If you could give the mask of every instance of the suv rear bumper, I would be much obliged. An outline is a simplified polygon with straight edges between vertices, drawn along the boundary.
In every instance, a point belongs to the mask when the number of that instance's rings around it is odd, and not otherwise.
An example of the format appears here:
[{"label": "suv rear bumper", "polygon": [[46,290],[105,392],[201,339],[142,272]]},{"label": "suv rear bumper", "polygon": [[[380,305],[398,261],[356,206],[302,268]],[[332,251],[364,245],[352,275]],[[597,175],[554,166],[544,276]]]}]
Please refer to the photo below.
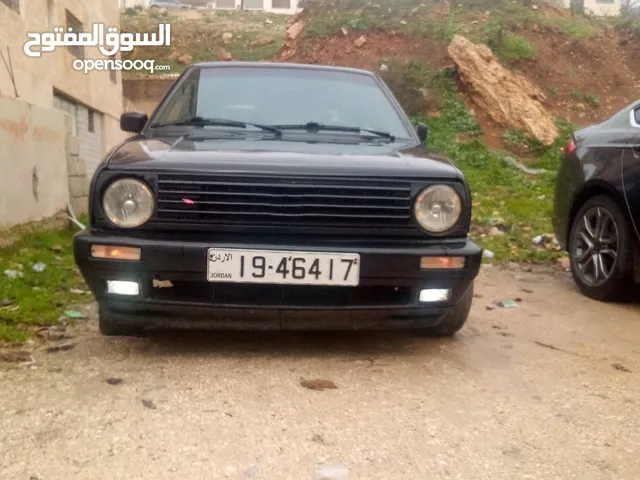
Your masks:
[{"label": "suv rear bumper", "polygon": [[[311,245],[207,242],[176,240],[156,240],[106,235],[84,231],[74,236],[74,253],[76,262],[102,310],[107,312],[112,321],[126,325],[165,327],[267,330],[326,329],[361,329],[424,328],[438,323],[442,315],[455,306],[478,274],[483,250],[470,240],[447,240],[426,245],[381,247],[346,245]],[[207,251],[213,247],[220,248],[358,253],[360,257],[360,284],[356,287],[337,287],[212,283],[206,281]],[[93,244],[142,248],[140,261],[93,258],[91,248]],[[425,256],[465,257],[465,266],[459,269],[420,269],[420,259]],[[116,280],[138,282],[140,292],[136,297],[107,293],[107,280]],[[418,301],[422,289],[450,289],[448,300],[429,303]],[[172,286],[164,288],[154,285],[154,280],[171,281]]]}]

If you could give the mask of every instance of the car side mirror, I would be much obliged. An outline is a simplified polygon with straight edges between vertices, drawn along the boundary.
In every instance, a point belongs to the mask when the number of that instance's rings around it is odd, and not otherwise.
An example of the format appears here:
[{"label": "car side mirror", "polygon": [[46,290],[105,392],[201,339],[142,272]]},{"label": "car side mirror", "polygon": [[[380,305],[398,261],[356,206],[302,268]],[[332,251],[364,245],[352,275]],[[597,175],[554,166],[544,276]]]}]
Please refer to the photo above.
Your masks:
[{"label": "car side mirror", "polygon": [[140,133],[144,127],[148,120],[148,115],[143,113],[135,112],[126,112],[121,115],[120,120],[120,129],[126,132]]},{"label": "car side mirror", "polygon": [[428,134],[428,126],[423,123],[418,123],[416,126],[416,132],[418,136],[421,143],[425,144],[427,140]]}]

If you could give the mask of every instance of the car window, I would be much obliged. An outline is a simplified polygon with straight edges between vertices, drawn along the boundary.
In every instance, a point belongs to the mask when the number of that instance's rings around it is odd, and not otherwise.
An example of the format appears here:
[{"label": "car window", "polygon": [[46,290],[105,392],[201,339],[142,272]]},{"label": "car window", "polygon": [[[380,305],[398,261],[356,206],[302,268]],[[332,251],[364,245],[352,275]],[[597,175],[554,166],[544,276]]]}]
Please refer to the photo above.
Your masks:
[{"label": "car window", "polygon": [[640,128],[640,108],[638,108],[634,111],[634,115],[636,126],[639,126]]},{"label": "car window", "polygon": [[[331,125],[351,126],[388,132],[399,138],[411,138],[411,134],[391,102],[374,78],[365,75],[345,72],[278,68],[226,68],[201,68],[196,90],[182,92],[172,98],[171,103],[187,104],[184,95],[197,95],[195,109],[191,115],[273,125],[305,124],[311,121]],[[179,111],[171,107],[153,122],[175,121]]]}]

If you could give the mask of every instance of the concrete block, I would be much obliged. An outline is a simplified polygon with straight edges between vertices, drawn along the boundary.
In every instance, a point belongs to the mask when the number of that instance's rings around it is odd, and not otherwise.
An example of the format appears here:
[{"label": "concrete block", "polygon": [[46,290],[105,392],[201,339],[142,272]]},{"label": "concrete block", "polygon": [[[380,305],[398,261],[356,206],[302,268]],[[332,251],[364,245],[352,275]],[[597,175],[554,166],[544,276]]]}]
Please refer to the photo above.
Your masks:
[{"label": "concrete block", "polygon": [[69,176],[79,176],[86,177],[87,173],[86,164],[83,158],[78,156],[68,155],[67,158],[67,168]]},{"label": "concrete block", "polygon": [[71,206],[75,214],[79,215],[88,213],[88,196],[81,196],[79,197],[74,197],[70,199]]},{"label": "concrete block", "polygon": [[78,138],[79,137],[69,136],[68,135],[66,145],[67,147],[67,151],[68,155],[72,155],[76,156],[79,155],[80,149],[80,142]]},{"label": "concrete block", "polygon": [[87,182],[86,177],[74,176],[70,176],[68,180],[69,186],[69,192],[71,197],[80,197],[86,195],[86,184]]}]

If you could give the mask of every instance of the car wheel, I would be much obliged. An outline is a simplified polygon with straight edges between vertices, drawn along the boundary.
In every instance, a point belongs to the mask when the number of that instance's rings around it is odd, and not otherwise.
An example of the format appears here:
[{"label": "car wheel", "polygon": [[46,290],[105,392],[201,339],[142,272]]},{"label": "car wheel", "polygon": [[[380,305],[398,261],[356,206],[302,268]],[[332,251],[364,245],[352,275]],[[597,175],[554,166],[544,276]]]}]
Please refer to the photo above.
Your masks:
[{"label": "car wheel", "polygon": [[108,310],[105,307],[99,306],[99,329],[100,333],[106,336],[121,336],[138,337],[143,335],[144,331],[142,327],[121,324],[114,321]]},{"label": "car wheel", "polygon": [[630,284],[630,275],[632,263],[632,240],[629,222],[621,209],[610,197],[601,195],[588,200],[579,210],[573,222],[569,239],[569,250],[571,270],[574,280],[583,294],[590,298],[602,301],[613,301],[621,299],[626,293]]},{"label": "car wheel", "polygon": [[471,284],[455,306],[444,314],[439,324],[419,330],[420,335],[432,337],[447,337],[452,336],[456,333],[463,327],[467,320],[469,315],[473,299],[474,289],[474,283]]}]

